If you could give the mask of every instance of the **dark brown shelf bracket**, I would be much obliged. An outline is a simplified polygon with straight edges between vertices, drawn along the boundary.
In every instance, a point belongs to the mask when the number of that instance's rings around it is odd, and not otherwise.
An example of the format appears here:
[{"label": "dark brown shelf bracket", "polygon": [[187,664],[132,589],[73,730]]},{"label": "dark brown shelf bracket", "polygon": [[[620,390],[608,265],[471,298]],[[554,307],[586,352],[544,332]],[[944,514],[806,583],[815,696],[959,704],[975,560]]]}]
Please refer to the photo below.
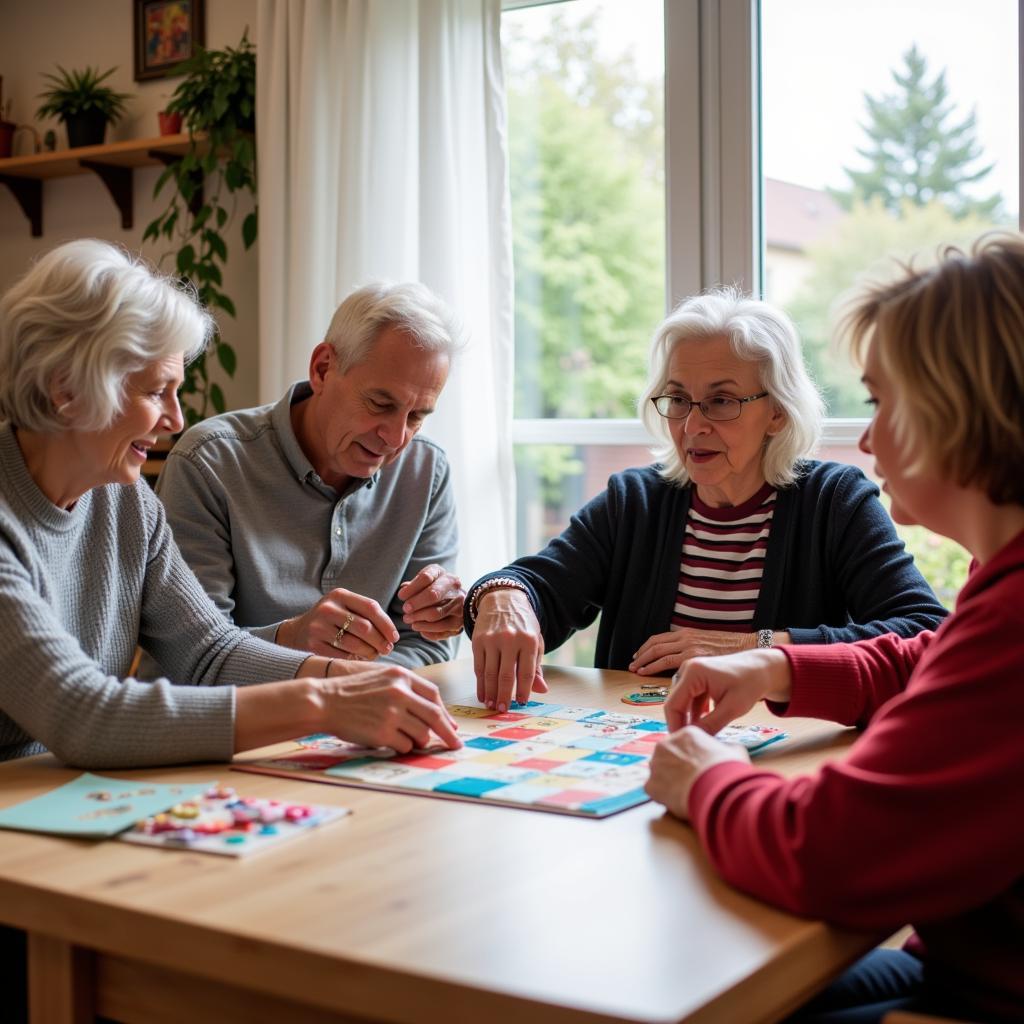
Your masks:
[{"label": "dark brown shelf bracket", "polygon": [[0,182],[8,187],[30,222],[32,237],[42,237],[42,180],[6,175],[0,175]]},{"label": "dark brown shelf bracket", "polygon": [[[194,175],[197,180],[197,184],[188,207],[194,217],[203,206],[204,197],[201,172],[197,170]],[[180,162],[183,156],[171,154],[163,151],[153,149],[148,151],[147,156],[167,166]]]},{"label": "dark brown shelf bracket", "polygon": [[80,166],[92,171],[100,177],[121,213],[121,225],[123,229],[131,229],[133,225],[133,195],[132,182],[133,176],[131,168],[89,160],[79,160]]}]

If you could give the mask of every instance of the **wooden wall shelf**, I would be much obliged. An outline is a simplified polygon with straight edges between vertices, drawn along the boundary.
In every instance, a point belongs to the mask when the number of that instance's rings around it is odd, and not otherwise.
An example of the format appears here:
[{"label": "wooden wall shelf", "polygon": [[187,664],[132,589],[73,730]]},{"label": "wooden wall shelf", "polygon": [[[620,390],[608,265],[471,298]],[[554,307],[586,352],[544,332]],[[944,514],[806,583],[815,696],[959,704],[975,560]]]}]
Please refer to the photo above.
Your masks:
[{"label": "wooden wall shelf", "polygon": [[0,159],[0,182],[10,190],[29,220],[33,238],[42,236],[43,189],[41,184],[48,179],[88,173],[96,174],[105,185],[120,213],[122,229],[130,229],[133,225],[133,204],[132,181],[134,168],[167,164],[181,159],[188,151],[191,139],[187,133],[77,148],[25,156]]}]

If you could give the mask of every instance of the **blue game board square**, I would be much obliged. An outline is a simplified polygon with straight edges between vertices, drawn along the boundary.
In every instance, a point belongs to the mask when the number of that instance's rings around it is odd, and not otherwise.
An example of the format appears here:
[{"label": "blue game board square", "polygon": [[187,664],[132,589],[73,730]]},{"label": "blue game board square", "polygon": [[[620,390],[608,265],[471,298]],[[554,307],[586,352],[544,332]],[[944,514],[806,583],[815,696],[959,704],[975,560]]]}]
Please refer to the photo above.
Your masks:
[{"label": "blue game board square", "polygon": [[599,710],[579,720],[582,722],[595,722],[605,717],[607,713],[603,710]]},{"label": "blue game board square", "polygon": [[667,724],[656,720],[650,720],[638,723],[631,726],[632,729],[654,732],[662,732],[667,731]]},{"label": "blue game board square", "polygon": [[471,777],[464,777],[451,780],[433,788],[435,792],[478,797],[507,785],[507,783],[493,780]]},{"label": "blue game board square", "polygon": [[589,755],[581,760],[585,762],[599,762],[610,765],[622,766],[632,764],[645,759],[640,755],[636,755],[617,753],[609,751],[598,751]]},{"label": "blue game board square", "polygon": [[466,741],[464,745],[466,747],[476,748],[491,751],[513,745],[515,741],[489,737],[476,737]]},{"label": "blue game board square", "polygon": [[523,715],[538,717],[546,717],[555,712],[561,709],[562,705],[557,705],[536,701],[529,701],[523,704],[512,700],[508,710]]},{"label": "blue game board square", "polygon": [[572,740],[569,746],[578,749],[584,749],[592,751],[607,751],[619,745],[623,742],[621,737],[609,737],[598,735],[591,737],[583,737]]},{"label": "blue game board square", "polygon": [[646,802],[649,798],[642,788],[637,788],[624,793],[599,799],[580,805],[579,810],[595,816],[605,816]]}]

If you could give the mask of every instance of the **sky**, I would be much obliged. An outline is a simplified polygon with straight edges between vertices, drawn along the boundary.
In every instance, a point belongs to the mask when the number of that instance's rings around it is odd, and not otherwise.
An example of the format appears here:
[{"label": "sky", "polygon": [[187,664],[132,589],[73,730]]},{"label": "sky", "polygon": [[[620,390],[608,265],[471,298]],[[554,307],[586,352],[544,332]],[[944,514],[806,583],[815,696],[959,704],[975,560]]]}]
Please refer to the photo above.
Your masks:
[{"label": "sky", "polygon": [[[891,70],[902,65],[902,56],[915,41],[928,62],[930,79],[944,67],[951,100],[958,104],[950,123],[958,123],[975,107],[977,115],[977,137],[988,161],[997,165],[979,187],[982,195],[1001,190],[1009,210],[1017,210],[1019,191],[1017,0],[762,0],[763,126],[763,169],[767,176],[816,188],[845,185],[843,166],[864,166],[855,149],[865,141],[860,125],[865,119],[864,92],[879,96],[893,89]],[[600,7],[610,53],[632,48],[641,68],[662,72],[662,0],[576,0],[560,6],[566,11]]]},{"label": "sky", "polygon": [[977,116],[977,137],[988,161],[997,165],[979,187],[986,193],[1001,191],[1010,210],[1017,210],[1019,190],[1017,0],[828,0],[762,0],[763,115],[764,119],[763,161],[766,175],[814,187],[846,184],[842,165],[864,166],[855,149],[865,138],[859,126],[865,119],[864,92],[879,96],[894,90],[890,69],[902,65],[902,56],[915,42],[928,61],[929,80],[944,67],[951,100],[958,105],[949,122],[958,123],[975,107]]}]

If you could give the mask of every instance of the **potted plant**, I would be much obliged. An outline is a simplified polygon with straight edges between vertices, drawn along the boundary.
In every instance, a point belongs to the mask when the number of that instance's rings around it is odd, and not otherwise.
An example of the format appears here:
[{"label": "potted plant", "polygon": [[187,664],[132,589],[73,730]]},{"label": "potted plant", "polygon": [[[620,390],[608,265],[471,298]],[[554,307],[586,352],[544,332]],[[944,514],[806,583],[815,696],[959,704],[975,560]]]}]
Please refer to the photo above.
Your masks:
[{"label": "potted plant", "polygon": [[157,113],[160,136],[175,135],[182,131],[183,118],[180,112],[171,112],[166,109],[169,101],[169,94],[161,92],[160,99],[162,103],[161,109]]},{"label": "potted plant", "polygon": [[58,74],[48,73],[43,76],[50,84],[50,88],[38,96],[45,101],[36,112],[37,118],[55,116],[65,124],[70,148],[103,143],[107,124],[116,124],[124,114],[126,101],[130,94],[116,92],[111,88],[102,84],[117,68],[111,68],[101,74],[97,68],[88,67],[83,71],[67,71],[58,64]]},{"label": "potted plant", "polygon": [[[225,234],[232,220],[239,192],[256,198],[255,109],[255,50],[244,34],[238,47],[219,50],[200,49],[176,70],[186,76],[176,89],[165,111],[182,115],[190,137],[190,148],[181,160],[169,165],[157,180],[153,195],[158,196],[167,185],[174,185],[167,206],[145,229],[143,240],[166,238],[172,243],[177,272],[196,286],[202,304],[235,316],[235,304],[222,288],[222,269],[229,257]],[[188,365],[180,397],[188,426],[226,408],[222,389],[210,379],[205,354]],[[236,365],[235,351],[218,333],[212,349],[226,375],[233,376]],[[257,233],[256,208],[243,219],[240,232],[246,250],[254,243]]]}]

